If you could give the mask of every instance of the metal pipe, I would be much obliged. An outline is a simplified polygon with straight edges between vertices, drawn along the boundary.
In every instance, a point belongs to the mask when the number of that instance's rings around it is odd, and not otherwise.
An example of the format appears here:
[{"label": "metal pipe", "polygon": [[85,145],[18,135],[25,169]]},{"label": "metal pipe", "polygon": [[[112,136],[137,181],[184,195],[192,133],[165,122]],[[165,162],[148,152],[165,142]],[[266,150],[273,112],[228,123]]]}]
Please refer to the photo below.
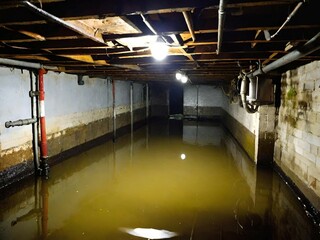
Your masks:
[{"label": "metal pipe", "polygon": [[39,69],[43,68],[47,70],[51,70],[55,71],[59,69],[58,68],[53,66],[48,66],[37,63],[33,63],[29,62],[15,60],[4,58],[0,58],[0,63],[1,65],[22,67],[25,68]]},{"label": "metal pipe", "polygon": [[250,103],[251,101],[251,103],[257,100],[257,94],[256,96],[257,90],[257,81],[256,76],[255,78],[251,78],[249,82],[249,94],[248,99]]},{"label": "metal pipe", "polygon": [[320,32],[317,34],[300,48],[293,51],[287,54],[281,58],[264,67],[260,68],[253,72],[246,75],[248,78],[252,78],[259,75],[268,73],[283,66],[292,62],[298,59],[308,55],[320,49]]},{"label": "metal pipe", "polygon": [[112,80],[112,86],[113,106],[112,104],[113,108],[113,142],[115,142],[116,138],[116,113],[115,98],[115,82],[116,81]]},{"label": "metal pipe", "polygon": [[49,172],[49,167],[47,161],[48,156],[47,139],[46,130],[45,109],[45,97],[44,84],[44,80],[43,75],[47,72],[43,69],[39,69],[38,75],[39,77],[39,95],[40,115],[40,131],[41,135],[40,148],[40,154],[41,162],[40,164],[41,172],[40,174],[47,177]]},{"label": "metal pipe", "polygon": [[146,118],[148,121],[149,117],[149,84],[146,84]]},{"label": "metal pipe", "polygon": [[247,102],[246,96],[247,92],[248,78],[244,75],[243,75],[241,84],[240,93],[242,104],[244,109],[249,113],[254,113],[258,110],[258,106],[252,105]]},{"label": "metal pipe", "polygon": [[302,6],[303,2],[299,2],[292,12],[289,15],[285,21],[275,33],[269,37],[266,37],[266,38],[268,41],[275,37],[291,19],[296,13],[301,6]]},{"label": "metal pipe", "polygon": [[224,8],[225,10],[226,2],[224,0],[220,0],[218,14],[218,33],[217,48],[216,53],[219,54],[221,50],[222,41],[223,37],[223,32],[225,20],[225,13]]},{"label": "metal pipe", "polygon": [[131,122],[130,120],[131,124],[131,134],[133,131],[133,126],[134,122],[133,115],[133,84],[131,81],[130,88],[130,118]]},{"label": "metal pipe", "polygon": [[37,119],[35,118],[31,118],[29,119],[21,119],[14,121],[9,121],[5,122],[5,127],[8,128],[12,127],[19,126],[29,125],[37,122]]},{"label": "metal pipe", "polygon": [[[38,119],[37,100],[38,102],[36,90],[37,83],[36,78],[33,78],[32,71],[29,71],[30,75],[30,95],[29,93],[31,100],[31,117],[34,118]],[[39,157],[39,150],[38,152],[39,140],[38,121],[36,121],[36,122],[32,124],[33,145],[34,164],[35,168],[35,172],[38,173],[38,170],[40,166]]]},{"label": "metal pipe", "polygon": [[93,35],[89,34],[82,29],[61,19],[47,12],[40,8],[39,8],[28,1],[23,1],[23,6],[24,6],[35,13],[53,22],[63,26],[84,36],[96,42],[106,44],[103,39],[100,39],[96,37]]},{"label": "metal pipe", "polygon": [[197,119],[199,118],[199,85],[197,85],[197,92],[196,105]]},{"label": "metal pipe", "polygon": [[193,42],[196,40],[195,35],[193,24],[190,14],[190,12],[186,11],[184,11],[182,12],[188,28],[193,40]]},{"label": "metal pipe", "polygon": [[153,28],[153,27],[145,17],[143,14],[140,14],[140,16],[141,16],[143,21],[148,28],[156,35],[158,35],[157,31]]}]

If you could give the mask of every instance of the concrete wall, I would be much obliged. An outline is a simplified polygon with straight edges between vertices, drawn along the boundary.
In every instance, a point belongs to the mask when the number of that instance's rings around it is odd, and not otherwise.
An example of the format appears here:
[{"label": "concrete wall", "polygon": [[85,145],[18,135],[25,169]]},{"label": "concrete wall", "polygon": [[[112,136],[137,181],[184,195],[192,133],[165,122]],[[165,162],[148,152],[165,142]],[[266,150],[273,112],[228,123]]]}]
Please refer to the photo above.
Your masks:
[{"label": "concrete wall", "polygon": [[222,108],[225,103],[221,89],[219,87],[206,85],[184,85],[184,116],[194,116],[202,118],[214,118],[221,117],[222,113]]},{"label": "concrete wall", "polygon": [[[221,88],[213,86],[203,85],[195,86],[197,85],[186,85],[184,88],[184,115],[189,116],[194,116],[202,118],[223,118],[223,123],[242,146],[250,157],[253,160],[257,161],[256,144],[259,141],[256,138],[256,132],[258,132],[260,113],[251,114],[247,113],[243,108],[239,106],[239,103],[230,103],[228,97],[223,92]],[[272,154],[269,158],[272,159]]]},{"label": "concrete wall", "polygon": [[281,106],[279,110],[279,115],[277,129],[277,139],[275,145],[275,150],[274,159],[287,176],[289,176],[300,189],[319,210],[320,204],[319,200],[320,194],[320,61],[315,61],[299,68],[285,73],[282,78],[282,87]]},{"label": "concrete wall", "polygon": [[[113,108],[112,81],[105,79],[83,77],[84,85],[78,85],[77,80],[77,76],[61,73],[48,72],[44,77],[46,101],[45,100],[46,123],[49,157],[62,158],[65,152],[90,142],[111,134],[113,130]],[[4,125],[6,121],[30,118],[31,114],[30,99],[29,95],[30,87],[30,80],[29,71],[6,68],[2,67],[0,71],[1,86],[0,91],[0,188],[9,182],[13,179],[19,178],[33,171],[32,136],[32,131],[31,126],[23,126],[6,129]],[[115,81],[115,101],[117,118],[116,123],[117,128],[123,128],[131,124],[130,105],[130,91],[131,83],[126,81]],[[135,123],[145,119],[145,105],[144,84],[135,83],[133,86],[133,117]]]}]

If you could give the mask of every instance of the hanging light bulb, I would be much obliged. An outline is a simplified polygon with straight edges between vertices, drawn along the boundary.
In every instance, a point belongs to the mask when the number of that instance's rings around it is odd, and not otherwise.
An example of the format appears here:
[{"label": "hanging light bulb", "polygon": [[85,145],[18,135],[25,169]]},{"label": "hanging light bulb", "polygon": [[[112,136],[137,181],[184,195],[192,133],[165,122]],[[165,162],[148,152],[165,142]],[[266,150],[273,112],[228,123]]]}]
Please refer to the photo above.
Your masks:
[{"label": "hanging light bulb", "polygon": [[181,78],[181,82],[183,83],[187,83],[188,79],[187,75],[183,75]]},{"label": "hanging light bulb", "polygon": [[159,37],[158,37],[156,41],[150,45],[150,50],[153,57],[155,59],[159,61],[161,61],[167,57],[168,53],[168,47],[164,41]]},{"label": "hanging light bulb", "polygon": [[180,81],[183,75],[179,70],[177,73],[176,71],[176,76],[175,74],[176,79]]}]

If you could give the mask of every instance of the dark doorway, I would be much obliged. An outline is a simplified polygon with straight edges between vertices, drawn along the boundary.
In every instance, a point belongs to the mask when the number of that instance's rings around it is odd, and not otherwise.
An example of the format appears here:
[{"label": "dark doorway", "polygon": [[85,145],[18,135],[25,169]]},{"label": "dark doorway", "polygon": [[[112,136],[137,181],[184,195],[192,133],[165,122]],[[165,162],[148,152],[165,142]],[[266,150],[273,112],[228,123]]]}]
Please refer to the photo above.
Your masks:
[{"label": "dark doorway", "polygon": [[183,114],[183,88],[181,85],[177,85],[175,84],[170,86],[169,99],[169,113],[170,115],[177,114]]}]

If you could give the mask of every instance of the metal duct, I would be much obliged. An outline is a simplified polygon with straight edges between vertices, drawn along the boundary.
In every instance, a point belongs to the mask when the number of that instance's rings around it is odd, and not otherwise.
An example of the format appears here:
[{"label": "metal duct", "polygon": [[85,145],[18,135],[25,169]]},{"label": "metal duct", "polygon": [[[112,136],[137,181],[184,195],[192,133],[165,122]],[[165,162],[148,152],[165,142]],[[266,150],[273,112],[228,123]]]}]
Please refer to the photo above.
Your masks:
[{"label": "metal duct", "polygon": [[248,73],[246,76],[249,78],[254,78],[254,77],[259,75],[268,73],[283,66],[301,58],[310,54],[320,49],[320,32],[317,34],[300,48],[293,51],[287,54],[281,58],[264,67],[258,69],[252,73]]}]

